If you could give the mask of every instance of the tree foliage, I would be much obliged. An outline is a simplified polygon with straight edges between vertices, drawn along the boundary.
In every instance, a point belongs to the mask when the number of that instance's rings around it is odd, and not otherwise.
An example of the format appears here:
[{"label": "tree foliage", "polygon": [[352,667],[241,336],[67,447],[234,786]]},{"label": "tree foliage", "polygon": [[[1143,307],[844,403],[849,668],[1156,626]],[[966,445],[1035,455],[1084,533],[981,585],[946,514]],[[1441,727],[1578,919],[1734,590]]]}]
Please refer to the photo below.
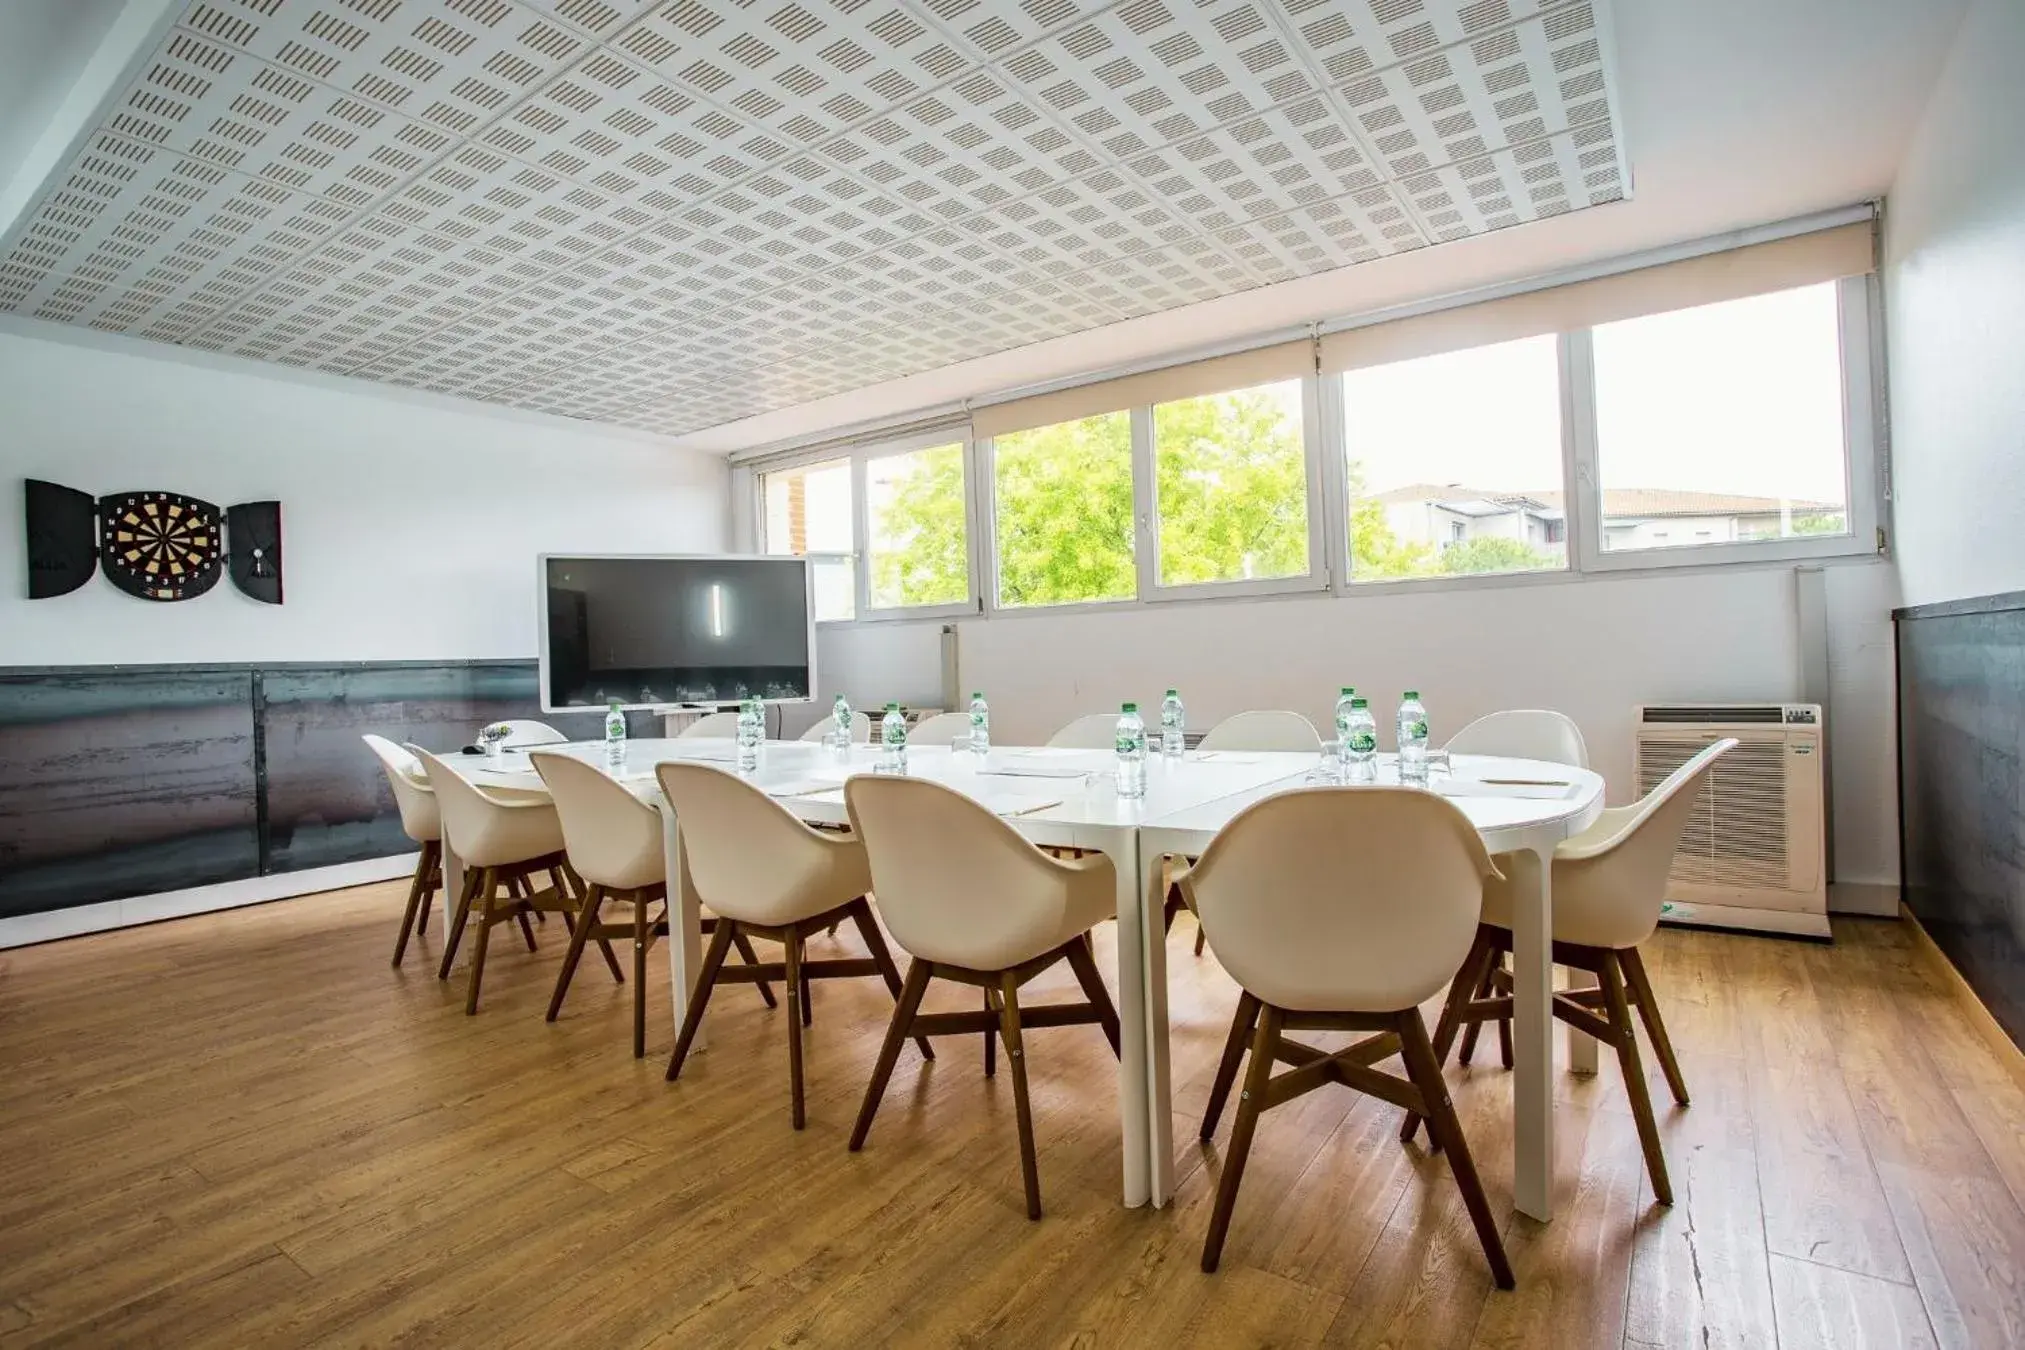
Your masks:
[{"label": "tree foliage", "polygon": [[1562,566],[1562,559],[1554,553],[1537,547],[1524,540],[1506,537],[1480,537],[1453,542],[1440,554],[1440,568],[1446,574],[1477,574],[1531,570]]}]

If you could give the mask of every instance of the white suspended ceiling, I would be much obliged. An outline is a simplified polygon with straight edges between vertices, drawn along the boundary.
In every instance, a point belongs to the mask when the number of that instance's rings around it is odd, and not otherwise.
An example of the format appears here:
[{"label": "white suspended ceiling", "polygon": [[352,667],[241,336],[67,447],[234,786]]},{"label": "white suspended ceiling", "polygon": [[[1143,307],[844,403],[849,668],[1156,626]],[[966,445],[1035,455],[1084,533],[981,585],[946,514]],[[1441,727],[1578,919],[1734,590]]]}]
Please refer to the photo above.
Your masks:
[{"label": "white suspended ceiling", "polygon": [[195,0],[16,233],[0,267],[0,310],[266,361],[669,434],[710,427],[1039,341],[1619,200],[1628,192],[1599,0],[748,0]]}]

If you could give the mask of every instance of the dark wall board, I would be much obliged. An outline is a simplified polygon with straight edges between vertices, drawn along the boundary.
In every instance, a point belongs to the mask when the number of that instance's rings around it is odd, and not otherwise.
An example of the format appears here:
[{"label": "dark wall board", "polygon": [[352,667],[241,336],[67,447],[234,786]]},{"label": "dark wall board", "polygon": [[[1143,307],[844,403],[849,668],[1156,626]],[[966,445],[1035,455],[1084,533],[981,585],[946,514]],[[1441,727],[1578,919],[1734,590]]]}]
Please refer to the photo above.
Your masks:
[{"label": "dark wall board", "polygon": [[[411,850],[377,761],[359,738],[367,731],[445,752],[466,745],[485,722],[507,718],[540,718],[579,740],[602,734],[597,714],[542,718],[538,708],[536,668],[531,661],[0,668],[0,918],[403,853]],[[656,718],[638,713],[629,718],[631,735],[658,735]]]},{"label": "dark wall board", "polygon": [[2025,1047],[2025,596],[2015,595],[1898,611],[1896,618],[1898,676],[1903,894],[1907,905],[2014,1040]]}]

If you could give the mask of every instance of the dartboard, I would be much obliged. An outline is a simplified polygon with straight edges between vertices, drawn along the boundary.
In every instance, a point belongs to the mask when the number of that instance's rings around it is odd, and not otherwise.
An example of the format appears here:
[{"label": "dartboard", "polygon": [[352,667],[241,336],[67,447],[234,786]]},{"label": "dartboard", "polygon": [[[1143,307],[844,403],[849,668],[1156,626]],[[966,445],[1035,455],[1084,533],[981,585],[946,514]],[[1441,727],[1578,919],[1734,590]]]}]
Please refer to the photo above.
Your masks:
[{"label": "dartboard", "polygon": [[221,574],[223,554],[219,508],[207,502],[168,492],[134,492],[104,497],[99,504],[101,559],[109,579],[133,596],[158,601],[177,601],[203,594],[215,584]]}]

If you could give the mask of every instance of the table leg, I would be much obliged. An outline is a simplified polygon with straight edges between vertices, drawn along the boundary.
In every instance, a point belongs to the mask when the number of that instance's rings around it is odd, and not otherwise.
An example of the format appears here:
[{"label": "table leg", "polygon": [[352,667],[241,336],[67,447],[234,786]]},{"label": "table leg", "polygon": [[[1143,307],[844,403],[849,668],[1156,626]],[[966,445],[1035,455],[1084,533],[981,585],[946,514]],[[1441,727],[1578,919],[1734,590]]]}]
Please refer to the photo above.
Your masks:
[{"label": "table leg", "polygon": [[1174,1188],[1174,1151],[1168,1008],[1167,945],[1163,922],[1166,878],[1162,855],[1141,849],[1137,855],[1138,889],[1146,991],[1148,1202],[1155,1207],[1165,1206],[1172,1196]]},{"label": "table leg", "polygon": [[1107,830],[1092,844],[1111,858],[1116,874],[1117,977],[1114,990],[1120,1025],[1119,1103],[1123,1148],[1123,1196],[1127,1207],[1146,1205],[1152,1198],[1152,1128],[1148,1108],[1150,1042],[1166,1043],[1164,963],[1160,968],[1158,1028],[1151,1025],[1148,994],[1152,985],[1149,970],[1150,950],[1164,951],[1164,947],[1148,948],[1136,829]]},{"label": "table leg", "polygon": [[1554,972],[1551,956],[1551,865],[1554,843],[1545,842],[1528,851],[1537,880],[1533,895],[1517,894],[1513,912],[1514,1060],[1514,1183],[1516,1208],[1533,1218],[1544,1222],[1552,1218],[1554,1063],[1551,1006]]},{"label": "table leg", "polygon": [[[664,805],[662,814],[670,931],[667,946],[671,977],[671,997],[673,1024],[678,1035],[702,963],[701,906],[685,863],[675,813]],[[708,1024],[699,1027],[692,1043],[692,1052],[707,1048]]]}]

